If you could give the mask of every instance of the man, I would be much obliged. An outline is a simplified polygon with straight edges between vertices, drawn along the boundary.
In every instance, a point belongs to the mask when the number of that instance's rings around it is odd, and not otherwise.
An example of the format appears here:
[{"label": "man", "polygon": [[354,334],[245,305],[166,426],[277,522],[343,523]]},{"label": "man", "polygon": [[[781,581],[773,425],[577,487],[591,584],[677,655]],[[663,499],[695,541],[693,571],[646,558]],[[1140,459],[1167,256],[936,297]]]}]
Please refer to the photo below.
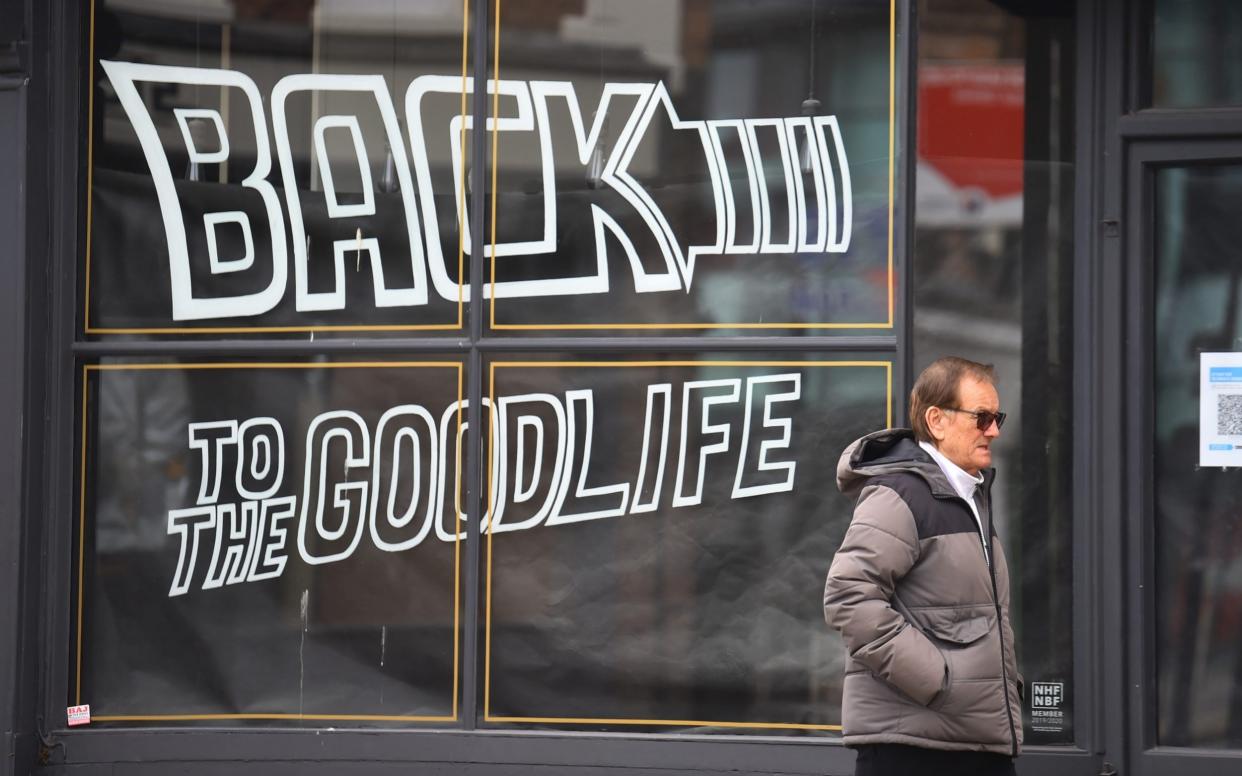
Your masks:
[{"label": "man", "polygon": [[845,494],[859,494],[852,520],[828,574],[824,600],[826,621],[841,632],[849,653],[843,695],[844,744],[858,749],[856,776],[899,774],[1012,774],[1022,741],[1021,694],[1009,616],[1009,580],[1004,554],[993,529],[990,488],[994,476],[991,447],[1003,424],[993,367],[950,356],[933,362],[917,379],[910,398],[911,429],[887,429],[861,438],[844,450],[837,467],[838,486]]}]

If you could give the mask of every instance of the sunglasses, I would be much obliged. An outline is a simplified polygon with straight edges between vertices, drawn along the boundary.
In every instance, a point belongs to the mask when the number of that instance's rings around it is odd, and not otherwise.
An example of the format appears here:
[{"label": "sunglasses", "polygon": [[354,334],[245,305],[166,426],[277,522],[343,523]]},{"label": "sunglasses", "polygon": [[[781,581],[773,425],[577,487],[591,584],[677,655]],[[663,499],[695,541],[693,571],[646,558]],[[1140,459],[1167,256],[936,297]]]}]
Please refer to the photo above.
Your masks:
[{"label": "sunglasses", "polygon": [[1006,419],[1007,414],[1003,412],[975,411],[952,407],[942,407],[941,409],[946,411],[959,412],[971,415],[974,417],[978,431],[986,431],[995,421],[998,431],[1002,428]]}]

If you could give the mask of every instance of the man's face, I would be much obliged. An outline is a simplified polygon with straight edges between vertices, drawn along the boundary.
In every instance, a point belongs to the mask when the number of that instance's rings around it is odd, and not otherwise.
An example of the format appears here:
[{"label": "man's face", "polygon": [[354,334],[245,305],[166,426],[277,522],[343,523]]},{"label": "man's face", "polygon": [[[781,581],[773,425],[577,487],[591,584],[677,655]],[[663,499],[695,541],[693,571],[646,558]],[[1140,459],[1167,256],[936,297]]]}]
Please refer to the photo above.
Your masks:
[{"label": "man's face", "polygon": [[[991,443],[1001,432],[995,421],[982,431],[978,430],[976,417],[968,412],[933,407],[927,410],[928,427],[936,443],[937,449],[951,461],[972,475],[977,475],[979,471],[992,465]],[[999,397],[994,385],[966,376],[958,385],[957,409],[976,412],[985,411],[995,413],[999,411]]]}]

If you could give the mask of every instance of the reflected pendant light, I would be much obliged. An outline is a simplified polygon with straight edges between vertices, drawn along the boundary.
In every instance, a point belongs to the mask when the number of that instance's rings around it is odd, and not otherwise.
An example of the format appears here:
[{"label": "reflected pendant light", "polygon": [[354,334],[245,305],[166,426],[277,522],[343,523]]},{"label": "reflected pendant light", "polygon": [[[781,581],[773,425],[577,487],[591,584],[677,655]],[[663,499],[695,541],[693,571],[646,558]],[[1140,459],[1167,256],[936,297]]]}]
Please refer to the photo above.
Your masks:
[{"label": "reflected pendant light", "polygon": [[186,119],[186,125],[192,146],[189,150],[190,156],[185,177],[187,181],[196,182],[202,181],[202,170],[195,157],[199,150],[206,145],[207,137],[207,121],[203,118],[196,116]]},{"label": "reflected pendant light", "polygon": [[[607,113],[605,112],[602,128],[588,163],[586,174],[586,182],[589,189],[596,190],[602,186],[607,160],[607,149],[608,127]],[[601,47],[599,66],[599,79],[602,90],[604,78],[603,52]],[[598,110],[592,113],[592,128],[596,125],[598,118]]]},{"label": "reflected pendant light", "polygon": [[[387,142],[385,143],[386,153],[383,168],[375,186],[379,192],[391,194],[397,192],[399,185],[395,160],[391,144]],[[391,67],[391,83],[396,84],[396,61],[397,37],[396,4],[394,0],[391,8],[392,18],[391,28],[392,40]],[[404,131],[399,131],[399,135],[404,138]],[[399,119],[398,124],[399,130],[401,129],[401,123]]]},{"label": "reflected pendant light", "polygon": [[[607,113],[605,113],[601,130],[587,166],[586,182],[590,189],[599,189],[602,185],[608,157],[607,142],[609,126]],[[598,111],[592,113],[592,126],[594,126]]]},{"label": "reflected pendant light", "polygon": [[386,143],[386,155],[382,171],[377,183],[377,188],[380,192],[392,194],[398,190],[399,184],[397,174],[395,158],[390,144]]},{"label": "reflected pendant light", "polygon": [[[812,0],[811,10],[808,79],[808,97],[802,102],[801,111],[803,116],[812,117],[818,114],[822,104],[814,97],[815,68],[816,64],[815,53],[815,42],[817,30],[816,15],[817,7],[817,0]],[[806,134],[799,147],[799,164],[801,171],[805,174],[813,173],[816,157],[814,146],[814,129],[813,124],[807,128]]]},{"label": "reflected pendant light", "polygon": [[597,143],[590,158],[587,170],[587,184],[590,189],[598,189],[602,184],[602,180],[606,163],[605,141],[601,138]]}]

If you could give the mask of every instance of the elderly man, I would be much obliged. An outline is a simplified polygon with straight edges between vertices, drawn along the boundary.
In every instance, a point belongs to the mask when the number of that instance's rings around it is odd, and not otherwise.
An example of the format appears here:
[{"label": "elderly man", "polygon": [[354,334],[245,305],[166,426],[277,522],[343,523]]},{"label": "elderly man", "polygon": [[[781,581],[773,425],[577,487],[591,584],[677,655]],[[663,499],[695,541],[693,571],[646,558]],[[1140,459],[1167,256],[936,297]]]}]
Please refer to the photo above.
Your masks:
[{"label": "elderly man", "polygon": [[991,366],[949,356],[932,363],[918,378],[910,396],[911,429],[887,429],[861,438],[844,450],[837,467],[838,486],[845,494],[858,494],[853,518],[828,574],[824,600],[826,621],[841,632],[849,653],[843,696],[844,743],[858,750],[856,774],[1012,774],[1022,740],[1021,689],[1009,616],[1009,580],[1004,554],[993,528],[990,493],[993,477],[991,445],[1004,423]]}]

